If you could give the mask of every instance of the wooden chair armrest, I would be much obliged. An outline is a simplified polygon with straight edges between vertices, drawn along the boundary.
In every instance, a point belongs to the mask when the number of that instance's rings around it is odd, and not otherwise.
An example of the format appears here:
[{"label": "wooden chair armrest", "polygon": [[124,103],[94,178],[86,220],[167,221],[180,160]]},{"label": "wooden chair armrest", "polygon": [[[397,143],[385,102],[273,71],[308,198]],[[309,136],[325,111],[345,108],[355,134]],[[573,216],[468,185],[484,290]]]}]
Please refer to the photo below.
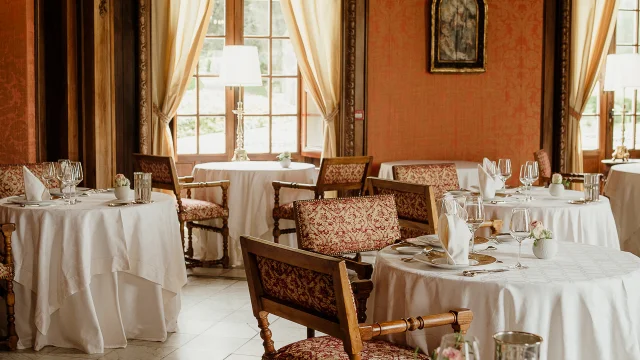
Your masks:
[{"label": "wooden chair armrest", "polygon": [[220,187],[221,187],[226,190],[229,186],[229,180],[219,180],[221,181],[201,182],[180,183],[181,188],[184,189],[205,188]]},{"label": "wooden chair armrest", "polygon": [[15,224],[11,223],[1,224],[0,229],[4,238],[4,253],[2,257],[3,264],[13,267],[12,246],[11,241],[11,237],[16,228]]},{"label": "wooden chair armrest", "polygon": [[363,262],[359,262],[354,260],[342,257],[345,262],[347,269],[354,271],[358,276],[358,280],[370,280],[373,272],[373,265],[368,263]]},{"label": "wooden chair armrest", "polygon": [[271,185],[275,188],[274,189],[278,190],[281,188],[304,189],[303,190],[315,191],[316,189],[316,185],[312,184],[297,183],[291,182],[277,181],[273,181]]},{"label": "wooden chair armrest", "polygon": [[179,182],[182,183],[191,183],[195,181],[195,178],[192,176],[186,176],[182,177],[178,177]]},{"label": "wooden chair armrest", "polygon": [[455,332],[466,333],[473,318],[473,313],[468,309],[455,309],[445,313],[433,315],[419,316],[415,318],[411,317],[407,319],[403,319],[372,324],[361,324],[359,328],[362,340],[365,341],[370,340],[374,337],[389,334],[400,333],[451,324]]}]

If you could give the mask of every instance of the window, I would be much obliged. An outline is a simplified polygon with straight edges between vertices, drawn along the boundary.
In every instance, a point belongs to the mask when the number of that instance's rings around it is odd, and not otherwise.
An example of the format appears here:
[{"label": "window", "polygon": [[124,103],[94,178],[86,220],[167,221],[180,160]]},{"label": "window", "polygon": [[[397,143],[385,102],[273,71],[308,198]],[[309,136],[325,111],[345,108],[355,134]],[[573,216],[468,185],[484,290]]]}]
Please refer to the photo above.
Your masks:
[{"label": "window", "polygon": [[[244,87],[244,103],[245,111],[244,124],[245,148],[252,159],[272,159],[273,155],[283,151],[300,152],[301,126],[301,114],[305,114],[304,120],[306,125],[307,113],[305,105],[309,103],[304,93],[300,91],[301,81],[294,51],[290,41],[279,0],[216,0],[196,72],[190,82],[179,107],[175,121],[176,151],[179,156],[202,156],[216,160],[228,159],[232,156],[235,145],[235,115],[231,112],[236,108],[237,94],[230,88],[226,88],[218,81],[223,47],[227,45],[242,44],[256,46],[260,57],[262,76],[262,87]],[[312,131],[317,138],[316,130]]]},{"label": "window", "polygon": [[599,148],[600,116],[600,94],[601,92],[599,80],[594,87],[594,89],[587,103],[580,121],[581,139],[582,150],[596,150]]}]

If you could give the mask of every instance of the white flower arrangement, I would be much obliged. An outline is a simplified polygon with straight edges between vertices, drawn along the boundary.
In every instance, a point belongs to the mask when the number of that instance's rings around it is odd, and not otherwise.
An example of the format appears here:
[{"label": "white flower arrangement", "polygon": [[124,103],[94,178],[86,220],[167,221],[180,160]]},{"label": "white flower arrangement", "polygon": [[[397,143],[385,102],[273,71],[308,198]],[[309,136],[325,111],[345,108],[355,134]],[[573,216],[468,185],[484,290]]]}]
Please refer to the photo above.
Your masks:
[{"label": "white flower arrangement", "polygon": [[555,184],[562,184],[563,178],[561,174],[555,173],[552,177],[552,183]]},{"label": "white flower arrangement", "polygon": [[117,174],[114,179],[114,187],[118,188],[119,187],[126,187],[130,186],[130,180],[126,178],[123,174]]},{"label": "white flower arrangement", "polygon": [[284,151],[275,158],[279,161],[281,161],[285,159],[291,159],[291,153],[288,151]]},{"label": "white flower arrangement", "polygon": [[530,237],[534,239],[534,246],[537,246],[537,241],[547,239],[553,239],[553,235],[552,231],[548,229],[538,220],[531,221],[531,225],[532,231],[531,229]]}]

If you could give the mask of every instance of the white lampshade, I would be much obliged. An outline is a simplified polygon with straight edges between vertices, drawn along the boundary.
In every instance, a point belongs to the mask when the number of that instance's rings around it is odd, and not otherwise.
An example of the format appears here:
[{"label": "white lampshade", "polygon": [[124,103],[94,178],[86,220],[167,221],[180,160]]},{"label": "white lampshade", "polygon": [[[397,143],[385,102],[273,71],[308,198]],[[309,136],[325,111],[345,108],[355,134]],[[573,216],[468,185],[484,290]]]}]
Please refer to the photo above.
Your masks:
[{"label": "white lampshade", "polygon": [[609,91],[622,90],[626,88],[640,88],[640,54],[611,54],[607,56],[606,63],[604,87],[604,91]]},{"label": "white lampshade", "polygon": [[257,46],[232,45],[234,46],[224,46],[223,51],[220,79],[225,86],[262,86],[262,79]]}]

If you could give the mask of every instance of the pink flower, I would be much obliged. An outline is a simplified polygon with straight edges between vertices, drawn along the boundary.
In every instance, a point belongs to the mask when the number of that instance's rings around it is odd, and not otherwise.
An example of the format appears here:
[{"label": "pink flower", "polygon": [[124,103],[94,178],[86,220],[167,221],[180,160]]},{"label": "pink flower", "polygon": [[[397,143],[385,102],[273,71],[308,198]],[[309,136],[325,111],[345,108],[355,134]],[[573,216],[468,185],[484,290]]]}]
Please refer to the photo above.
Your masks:
[{"label": "pink flower", "polygon": [[441,356],[445,357],[446,360],[463,360],[463,357],[462,352],[454,348],[450,347],[445,349],[441,352]]},{"label": "pink flower", "polygon": [[532,228],[539,227],[537,226],[542,226],[544,225],[540,222],[542,221],[534,220],[530,224]]}]

